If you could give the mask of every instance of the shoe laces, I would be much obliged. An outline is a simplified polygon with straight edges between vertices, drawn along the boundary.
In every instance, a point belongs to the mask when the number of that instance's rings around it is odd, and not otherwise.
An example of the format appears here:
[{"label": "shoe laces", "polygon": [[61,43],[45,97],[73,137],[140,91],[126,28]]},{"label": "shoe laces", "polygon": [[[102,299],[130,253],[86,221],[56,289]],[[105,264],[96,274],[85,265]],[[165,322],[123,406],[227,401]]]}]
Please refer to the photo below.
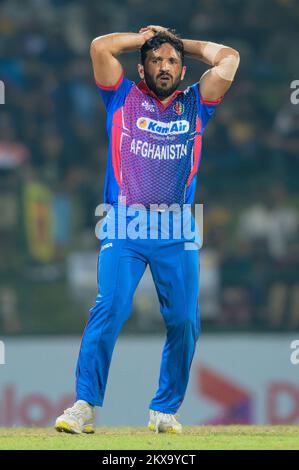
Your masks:
[{"label": "shoe laces", "polygon": [[79,405],[77,404],[72,407],[65,410],[64,413],[68,415],[74,416],[77,418],[81,418],[84,416],[85,410],[86,407],[83,405]]}]

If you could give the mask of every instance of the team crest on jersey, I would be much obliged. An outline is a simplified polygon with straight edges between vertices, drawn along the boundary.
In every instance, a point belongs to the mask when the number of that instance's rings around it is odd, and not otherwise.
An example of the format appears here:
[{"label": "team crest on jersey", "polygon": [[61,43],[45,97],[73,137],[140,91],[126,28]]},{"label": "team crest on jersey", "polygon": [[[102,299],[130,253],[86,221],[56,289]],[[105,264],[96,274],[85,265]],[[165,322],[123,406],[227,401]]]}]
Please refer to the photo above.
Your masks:
[{"label": "team crest on jersey", "polygon": [[189,122],[185,120],[172,121],[168,123],[154,120],[150,118],[146,117],[140,117],[137,121],[136,126],[141,130],[161,135],[179,134],[183,134],[189,132]]},{"label": "team crest on jersey", "polygon": [[183,102],[182,104],[179,100],[178,102],[176,102],[173,108],[176,113],[176,114],[181,115],[182,115],[184,111],[184,107]]}]

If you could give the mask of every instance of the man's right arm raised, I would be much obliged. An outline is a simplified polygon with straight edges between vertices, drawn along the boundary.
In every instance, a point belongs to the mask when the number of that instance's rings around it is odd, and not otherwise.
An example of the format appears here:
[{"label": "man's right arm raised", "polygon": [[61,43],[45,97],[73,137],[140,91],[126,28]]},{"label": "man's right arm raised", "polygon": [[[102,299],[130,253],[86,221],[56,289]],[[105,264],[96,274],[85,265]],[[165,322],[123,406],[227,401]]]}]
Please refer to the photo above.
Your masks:
[{"label": "man's right arm raised", "polygon": [[153,31],[147,30],[141,33],[113,33],[95,38],[92,42],[90,48],[90,52],[92,60],[95,80],[104,87],[110,87],[115,85],[121,77],[123,71],[123,67],[117,58],[121,53],[135,51],[141,48],[144,43],[154,35]]}]

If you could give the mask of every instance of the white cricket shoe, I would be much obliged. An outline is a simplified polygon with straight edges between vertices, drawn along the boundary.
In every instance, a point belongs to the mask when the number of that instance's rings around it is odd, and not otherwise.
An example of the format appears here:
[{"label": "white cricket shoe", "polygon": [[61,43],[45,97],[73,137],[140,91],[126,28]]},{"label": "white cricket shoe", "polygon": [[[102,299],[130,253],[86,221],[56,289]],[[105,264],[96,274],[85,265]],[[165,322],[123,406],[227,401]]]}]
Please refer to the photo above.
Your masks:
[{"label": "white cricket shoe", "polygon": [[94,423],[95,415],[95,410],[93,406],[89,405],[86,401],[82,400],[78,400],[72,407],[65,410],[63,414],[56,419],[55,425],[55,429],[60,432],[72,433],[73,434],[85,433],[90,434],[95,432],[95,427]]},{"label": "white cricket shoe", "polygon": [[182,433],[182,426],[177,420],[177,414],[169,414],[153,410],[149,410],[150,418],[148,425],[149,429],[157,433],[161,432],[172,433]]}]

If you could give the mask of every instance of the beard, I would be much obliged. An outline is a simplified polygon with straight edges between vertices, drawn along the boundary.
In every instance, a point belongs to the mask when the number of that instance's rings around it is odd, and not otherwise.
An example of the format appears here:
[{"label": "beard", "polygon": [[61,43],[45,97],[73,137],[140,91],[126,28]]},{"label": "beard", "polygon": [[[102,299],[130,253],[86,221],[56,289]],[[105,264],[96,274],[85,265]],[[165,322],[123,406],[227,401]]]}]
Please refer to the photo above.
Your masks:
[{"label": "beard", "polygon": [[[180,73],[173,82],[171,77],[168,82],[165,82],[164,86],[162,86],[158,85],[151,75],[146,72],[146,70],[144,70],[144,78],[147,85],[156,95],[159,98],[166,98],[173,94],[177,89],[178,88],[181,81],[180,77]],[[158,79],[161,74],[156,78]]]}]

